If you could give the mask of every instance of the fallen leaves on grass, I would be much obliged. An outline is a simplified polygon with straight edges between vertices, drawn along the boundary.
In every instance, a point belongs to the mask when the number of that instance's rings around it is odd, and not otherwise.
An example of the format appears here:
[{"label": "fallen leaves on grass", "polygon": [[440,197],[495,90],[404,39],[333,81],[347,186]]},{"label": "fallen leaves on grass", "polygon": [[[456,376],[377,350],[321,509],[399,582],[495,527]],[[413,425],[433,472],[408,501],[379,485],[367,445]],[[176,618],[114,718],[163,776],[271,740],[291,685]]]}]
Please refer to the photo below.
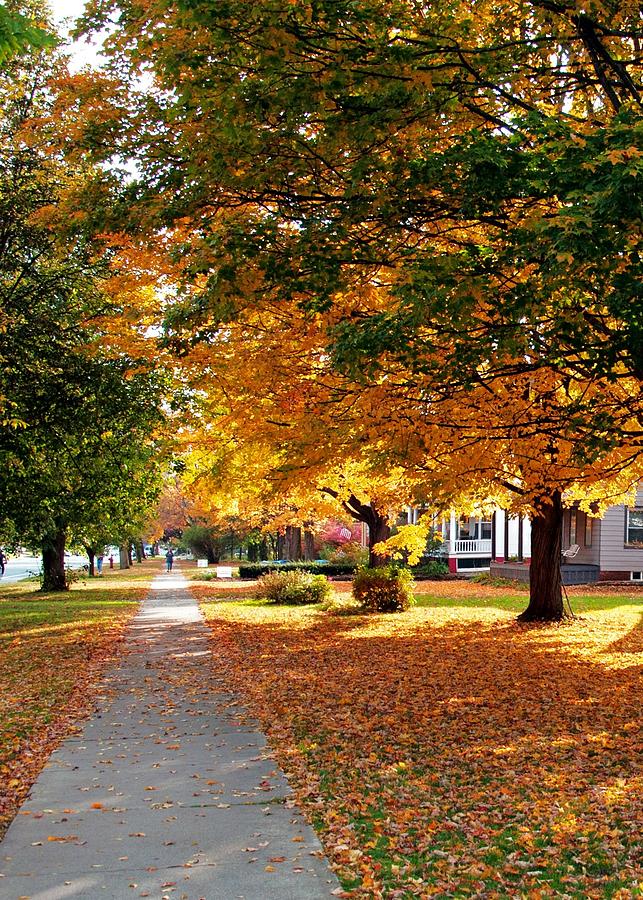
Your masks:
[{"label": "fallen leaves on grass", "polygon": [[100,674],[114,656],[126,622],[131,618],[155,571],[150,568],[145,579],[139,571],[135,580],[114,576],[77,584],[65,595],[42,595],[32,584],[4,586],[0,595],[0,838],[51,752],[76,726],[77,721],[89,712]]},{"label": "fallen leaves on grass", "polygon": [[[484,588],[485,608],[452,604],[412,610],[402,616],[332,616],[311,608],[288,608],[229,602],[202,605],[213,633],[212,647],[216,665],[264,725],[304,809],[316,824],[349,898],[437,897],[540,898],[556,897],[627,898],[638,896],[642,878],[643,786],[640,769],[641,649],[641,604],[624,597],[614,609],[597,609],[561,626],[518,626],[511,613],[493,607],[493,588]],[[478,586],[456,586],[471,596]]]}]

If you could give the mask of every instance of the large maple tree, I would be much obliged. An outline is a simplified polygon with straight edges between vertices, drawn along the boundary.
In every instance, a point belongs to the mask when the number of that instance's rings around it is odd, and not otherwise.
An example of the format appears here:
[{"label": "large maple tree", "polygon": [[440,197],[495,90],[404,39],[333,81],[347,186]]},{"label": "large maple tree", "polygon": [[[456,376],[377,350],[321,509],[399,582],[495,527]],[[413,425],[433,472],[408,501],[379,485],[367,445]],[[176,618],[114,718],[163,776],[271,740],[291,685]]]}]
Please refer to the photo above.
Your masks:
[{"label": "large maple tree", "polygon": [[117,79],[130,78],[127,95],[104,83],[119,129],[91,93],[93,153],[133,156],[140,177],[124,191],[132,203],[129,228],[161,232],[182,292],[168,322],[172,335],[189,326],[191,345],[201,342],[215,367],[222,347],[222,322],[252,327],[274,308],[300,325],[320,315],[317,356],[305,345],[301,355],[312,372],[323,351],[357,396],[381,399],[360,409],[378,436],[368,458],[422,472],[440,489],[508,490],[533,521],[532,595],[526,618],[557,618],[564,615],[558,574],[563,497],[581,493],[598,505],[621,496],[640,478],[642,318],[636,301],[641,272],[641,18],[638,3],[501,2],[425,4],[407,0],[338,0],[282,4],[278,0],[140,4],[122,1],[97,5],[86,16],[86,28],[119,21],[108,42]]}]

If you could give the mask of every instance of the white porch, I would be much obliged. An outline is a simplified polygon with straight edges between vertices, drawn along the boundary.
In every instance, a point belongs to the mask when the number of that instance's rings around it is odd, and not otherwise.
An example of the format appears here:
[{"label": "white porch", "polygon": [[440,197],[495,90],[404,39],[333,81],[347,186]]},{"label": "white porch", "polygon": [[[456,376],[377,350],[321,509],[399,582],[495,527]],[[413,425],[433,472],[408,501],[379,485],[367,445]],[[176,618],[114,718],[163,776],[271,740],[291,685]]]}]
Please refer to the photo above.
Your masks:
[{"label": "white porch", "polygon": [[464,555],[468,554],[479,555],[490,555],[492,547],[491,539],[454,539],[449,546],[449,555]]}]

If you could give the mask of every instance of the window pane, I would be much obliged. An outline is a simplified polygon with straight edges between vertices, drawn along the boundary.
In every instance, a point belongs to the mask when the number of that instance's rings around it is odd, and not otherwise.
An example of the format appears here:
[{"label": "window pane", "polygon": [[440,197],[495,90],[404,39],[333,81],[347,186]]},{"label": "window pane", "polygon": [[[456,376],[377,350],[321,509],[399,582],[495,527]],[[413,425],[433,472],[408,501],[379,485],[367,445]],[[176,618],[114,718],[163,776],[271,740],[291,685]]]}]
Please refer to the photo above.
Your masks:
[{"label": "window pane", "polygon": [[592,520],[590,516],[586,516],[585,529],[585,546],[589,547],[592,546]]},{"label": "window pane", "polygon": [[643,509],[632,509],[628,511],[627,544],[643,544]]},{"label": "window pane", "polygon": [[577,512],[575,509],[570,511],[570,533],[569,540],[570,546],[577,543]]}]

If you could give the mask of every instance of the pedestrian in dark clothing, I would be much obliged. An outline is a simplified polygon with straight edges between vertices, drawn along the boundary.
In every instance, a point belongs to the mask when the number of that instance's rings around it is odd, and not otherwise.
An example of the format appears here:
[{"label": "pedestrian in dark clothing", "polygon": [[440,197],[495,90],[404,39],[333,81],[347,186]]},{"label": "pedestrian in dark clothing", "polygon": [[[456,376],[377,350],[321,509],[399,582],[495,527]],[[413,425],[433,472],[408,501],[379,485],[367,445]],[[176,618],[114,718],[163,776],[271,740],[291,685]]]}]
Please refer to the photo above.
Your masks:
[{"label": "pedestrian in dark clothing", "polygon": [[166,554],[165,559],[166,557],[166,562],[167,572],[172,571],[173,563],[173,553],[172,549],[169,549]]}]

